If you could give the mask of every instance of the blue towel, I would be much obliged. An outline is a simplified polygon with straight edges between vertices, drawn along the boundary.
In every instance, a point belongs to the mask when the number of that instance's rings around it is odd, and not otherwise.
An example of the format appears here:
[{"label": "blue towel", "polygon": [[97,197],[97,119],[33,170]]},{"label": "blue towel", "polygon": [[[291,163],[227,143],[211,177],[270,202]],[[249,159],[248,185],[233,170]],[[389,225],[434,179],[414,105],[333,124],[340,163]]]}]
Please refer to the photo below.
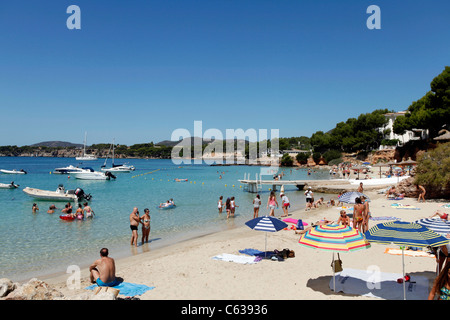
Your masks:
[{"label": "blue towel", "polygon": [[247,249],[249,248],[243,250],[239,250],[239,252],[245,254],[253,256],[256,256],[264,252],[254,249]]},{"label": "blue towel", "polygon": [[[125,282],[122,282],[117,285],[113,287],[110,288],[112,288],[120,290],[119,294],[121,295],[130,296],[135,296],[144,294],[146,291],[154,289],[156,287],[151,287],[144,285]],[[97,284],[93,284],[93,285],[87,287],[84,289],[92,290],[99,286]]]}]

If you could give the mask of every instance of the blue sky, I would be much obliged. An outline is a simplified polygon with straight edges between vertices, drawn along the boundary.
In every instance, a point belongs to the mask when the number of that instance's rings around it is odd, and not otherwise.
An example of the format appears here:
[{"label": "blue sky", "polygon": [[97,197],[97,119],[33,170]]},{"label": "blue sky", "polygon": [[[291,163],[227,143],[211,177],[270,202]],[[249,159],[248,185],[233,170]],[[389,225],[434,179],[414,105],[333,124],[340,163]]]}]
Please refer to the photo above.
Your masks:
[{"label": "blue sky", "polygon": [[[256,0],[138,0],[122,1],[85,0],[53,0],[45,1],[5,0],[0,3],[0,106],[1,110],[0,145],[27,145],[50,140],[57,140],[82,143],[87,130],[89,144],[115,141],[127,145],[169,139],[174,129],[183,128],[193,132],[194,120],[203,120],[203,129],[216,128],[225,133],[225,129],[280,129],[280,137],[309,136],[318,130],[329,131],[338,122],[381,108],[404,110],[428,91],[431,80],[450,64],[450,2],[446,0],[414,1],[350,0],[346,1]],[[74,4],[81,8],[81,30],[70,30],[66,27],[67,7]],[[374,4],[381,8],[381,30],[370,30],[366,27],[367,7]]]}]

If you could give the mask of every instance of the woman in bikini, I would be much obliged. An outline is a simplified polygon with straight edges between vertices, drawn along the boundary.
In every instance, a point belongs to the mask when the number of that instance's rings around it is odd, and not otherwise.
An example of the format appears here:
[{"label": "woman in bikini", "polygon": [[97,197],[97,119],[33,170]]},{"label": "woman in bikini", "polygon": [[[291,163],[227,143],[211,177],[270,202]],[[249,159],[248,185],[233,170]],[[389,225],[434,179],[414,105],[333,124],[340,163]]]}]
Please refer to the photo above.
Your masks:
[{"label": "woman in bikini", "polygon": [[140,217],[140,221],[142,224],[142,243],[147,242],[148,242],[149,235],[150,231],[150,219],[149,210],[147,207],[145,210],[144,208],[144,213],[142,217]]},{"label": "woman in bikini", "polygon": [[276,199],[275,192],[273,191],[271,191],[271,193],[268,199],[267,206],[270,210],[270,216],[274,216],[275,204],[278,209],[278,203]]},{"label": "woman in bikini", "polygon": [[84,211],[86,214],[86,218],[93,218],[94,214],[94,212],[90,206],[89,206],[87,202],[84,202]]},{"label": "woman in bikini", "polygon": [[363,224],[366,208],[364,204],[362,204],[362,202],[360,198],[356,198],[355,201],[353,217],[353,228],[358,229],[360,233]]}]

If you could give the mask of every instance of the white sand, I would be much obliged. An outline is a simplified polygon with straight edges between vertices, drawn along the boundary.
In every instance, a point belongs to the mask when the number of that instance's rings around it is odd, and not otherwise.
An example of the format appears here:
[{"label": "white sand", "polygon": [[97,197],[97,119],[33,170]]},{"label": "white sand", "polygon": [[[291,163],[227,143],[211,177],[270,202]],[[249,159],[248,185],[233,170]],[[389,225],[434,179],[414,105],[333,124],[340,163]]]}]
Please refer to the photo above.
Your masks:
[{"label": "white sand", "polygon": [[[289,258],[282,262],[266,260],[253,264],[242,264],[213,260],[212,257],[223,253],[239,254],[239,250],[248,248],[264,250],[265,233],[252,230],[245,225],[238,228],[209,235],[116,261],[117,275],[126,281],[156,287],[139,297],[148,300],[168,299],[201,300],[254,299],[258,300],[319,299],[379,299],[333,292],[329,287],[332,271],[330,265],[332,258],[331,252],[303,247],[298,244],[300,236],[292,230],[282,230],[276,233],[268,233],[267,250],[288,248],[295,251],[295,258]],[[373,243],[371,249],[341,254],[344,268],[348,268],[365,270],[374,265],[379,267],[381,272],[402,274],[402,257],[385,253],[386,247],[399,248],[395,245],[387,246]],[[406,198],[401,203],[417,206],[421,210],[408,210],[391,208],[391,204],[398,201],[387,200],[375,191],[368,191],[368,195],[372,200],[370,204],[372,217],[394,216],[406,221],[414,221],[418,219],[428,217],[439,208],[437,202],[418,203],[416,199]],[[428,277],[430,287],[435,276],[436,263],[434,258],[405,256],[406,273],[412,276],[417,275]],[[300,218],[309,223],[325,218],[336,221],[340,211],[335,207],[324,207],[307,212],[301,209],[289,214],[293,218]],[[70,290],[65,285],[68,274],[43,280],[54,285],[67,296],[75,296],[86,289]],[[81,289],[89,285],[88,277],[88,269],[83,269]],[[371,221],[369,227],[385,221]],[[277,209],[276,216],[282,215],[282,209]],[[250,211],[247,217],[252,218]]]}]

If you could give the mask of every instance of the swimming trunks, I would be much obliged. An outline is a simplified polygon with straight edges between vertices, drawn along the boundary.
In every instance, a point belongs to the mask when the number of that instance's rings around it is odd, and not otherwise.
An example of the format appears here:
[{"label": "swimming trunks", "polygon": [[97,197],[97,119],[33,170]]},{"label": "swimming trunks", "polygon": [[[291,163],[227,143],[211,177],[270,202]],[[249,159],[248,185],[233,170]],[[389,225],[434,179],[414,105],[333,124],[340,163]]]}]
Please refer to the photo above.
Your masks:
[{"label": "swimming trunks", "polygon": [[130,225],[130,229],[133,231],[134,230],[138,230],[138,227],[136,226]]},{"label": "swimming trunks", "polygon": [[116,285],[117,285],[117,279],[115,279],[111,282],[107,283],[105,283],[99,278],[97,278],[96,282],[98,286],[101,286],[112,287]]}]

